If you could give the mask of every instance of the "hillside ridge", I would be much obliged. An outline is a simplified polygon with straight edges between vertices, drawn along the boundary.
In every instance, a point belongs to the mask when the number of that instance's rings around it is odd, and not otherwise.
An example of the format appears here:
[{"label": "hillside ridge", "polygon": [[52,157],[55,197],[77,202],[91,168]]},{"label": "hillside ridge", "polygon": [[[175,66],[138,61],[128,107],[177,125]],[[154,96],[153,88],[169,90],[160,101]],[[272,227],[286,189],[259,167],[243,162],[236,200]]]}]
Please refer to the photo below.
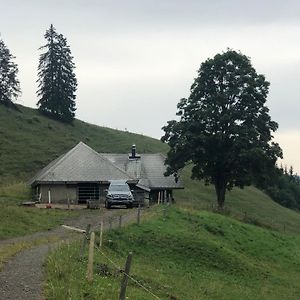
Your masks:
[{"label": "hillside ridge", "polygon": [[0,105],[0,158],[1,162],[0,169],[0,185],[15,180],[26,180],[48,163],[62,154],[68,151],[81,141],[88,145],[99,152],[116,153],[129,152],[132,144],[135,143],[140,153],[150,153],[159,152],[166,153],[168,146],[157,139],[142,135],[95,125],[76,119],[72,124],[63,123],[49,118],[39,113],[38,110],[23,106],[17,105],[18,110]]}]

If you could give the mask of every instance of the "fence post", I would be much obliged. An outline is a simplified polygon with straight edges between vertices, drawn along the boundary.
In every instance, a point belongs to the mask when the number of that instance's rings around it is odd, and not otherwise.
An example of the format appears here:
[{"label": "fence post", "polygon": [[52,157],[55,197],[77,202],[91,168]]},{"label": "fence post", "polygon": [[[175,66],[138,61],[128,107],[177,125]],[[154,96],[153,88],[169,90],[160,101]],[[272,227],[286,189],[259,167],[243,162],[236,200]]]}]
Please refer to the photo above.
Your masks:
[{"label": "fence post", "polygon": [[122,215],[120,215],[119,218],[119,226],[121,229],[122,225]]},{"label": "fence post", "polygon": [[88,265],[87,268],[87,278],[88,282],[92,282],[93,280],[93,269],[94,251],[95,233],[93,232],[92,231],[91,235],[89,247]]},{"label": "fence post", "polygon": [[137,224],[140,225],[140,203],[137,210]]},{"label": "fence post", "polygon": [[82,258],[85,246],[86,246],[87,242],[87,238],[88,238],[91,226],[91,224],[88,224],[86,228],[86,232],[85,232],[81,248],[80,253],[80,258]]},{"label": "fence post", "polygon": [[129,252],[126,262],[125,267],[124,275],[121,283],[121,287],[120,291],[119,300],[125,300],[126,293],[126,289],[128,282],[128,277],[130,270],[132,258],[132,252]]},{"label": "fence post", "polygon": [[100,250],[102,248],[103,234],[103,221],[101,221],[100,228],[100,235],[99,244]]}]

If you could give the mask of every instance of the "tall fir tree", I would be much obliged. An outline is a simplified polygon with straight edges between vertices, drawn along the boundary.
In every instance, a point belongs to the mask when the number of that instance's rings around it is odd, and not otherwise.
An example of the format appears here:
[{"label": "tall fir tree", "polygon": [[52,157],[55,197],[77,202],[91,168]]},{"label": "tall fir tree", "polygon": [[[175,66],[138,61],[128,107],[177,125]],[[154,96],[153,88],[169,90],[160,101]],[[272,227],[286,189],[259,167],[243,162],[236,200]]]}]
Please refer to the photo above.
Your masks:
[{"label": "tall fir tree", "polygon": [[52,23],[50,27],[46,32],[44,36],[47,41],[46,45],[38,48],[46,51],[40,55],[38,70],[38,89],[37,93],[39,100],[37,104],[41,112],[57,119],[67,122],[71,122],[75,116],[76,106],[75,101],[76,97],[75,93],[77,88],[77,82],[74,70],[75,66],[71,52],[66,39],[62,34],[58,34]]},{"label": "tall fir tree", "polygon": [[13,62],[14,57],[6,46],[2,39],[0,39],[0,103],[7,105],[12,105],[14,100],[16,100],[21,93],[19,80],[17,78],[18,68],[17,64]]}]

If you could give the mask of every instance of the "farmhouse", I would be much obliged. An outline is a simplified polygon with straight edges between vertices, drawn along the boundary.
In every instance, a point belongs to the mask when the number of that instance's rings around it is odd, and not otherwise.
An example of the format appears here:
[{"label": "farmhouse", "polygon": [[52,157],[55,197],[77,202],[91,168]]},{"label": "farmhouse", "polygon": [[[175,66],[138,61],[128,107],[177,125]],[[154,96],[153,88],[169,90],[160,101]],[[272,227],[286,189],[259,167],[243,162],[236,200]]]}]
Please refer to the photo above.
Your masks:
[{"label": "farmhouse", "polygon": [[99,153],[94,150],[82,142],[79,142],[75,147],[52,162],[33,177],[29,182],[41,202],[63,203],[84,204],[89,200],[98,200],[101,202],[105,200],[106,189],[108,188],[110,180],[126,180],[133,191],[135,199],[141,202],[146,198],[152,201],[168,201],[172,199],[172,190],[184,188],[179,179],[172,176],[164,176],[167,167],[164,165],[165,157],[161,154],[137,154],[135,145],[132,146],[131,153],[124,154]]}]

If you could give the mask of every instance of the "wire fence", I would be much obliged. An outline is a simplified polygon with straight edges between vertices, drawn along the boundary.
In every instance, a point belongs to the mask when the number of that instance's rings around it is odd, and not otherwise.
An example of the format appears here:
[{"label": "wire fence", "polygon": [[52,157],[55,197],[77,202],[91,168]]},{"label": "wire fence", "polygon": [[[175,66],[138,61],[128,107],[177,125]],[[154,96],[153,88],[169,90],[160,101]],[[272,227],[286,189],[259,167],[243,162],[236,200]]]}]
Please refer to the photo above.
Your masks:
[{"label": "wire fence", "polygon": [[[166,203],[167,204],[160,205],[151,210],[146,213],[148,214],[142,214],[145,210],[140,207],[130,213],[116,215],[103,217],[98,221],[101,221],[92,228],[93,231],[100,229],[100,235],[99,246],[93,243],[92,247],[117,271],[120,272],[135,284],[141,288],[153,298],[156,299],[162,299],[157,295],[148,287],[133,276],[126,272],[126,268],[122,268],[107,254],[103,250],[102,231],[107,230],[111,230],[115,228],[121,228],[123,224],[134,223],[140,226],[142,215],[144,220],[149,216],[158,215],[164,219],[165,221],[168,217],[168,208],[170,204]],[[234,213],[228,210],[226,210],[221,212],[216,210],[218,209],[212,205],[203,209],[207,210],[217,212],[227,215],[233,216],[239,219],[244,222],[265,227],[269,227],[269,229],[276,230],[273,220],[272,225],[260,223],[257,219],[246,212],[242,212],[237,215],[235,211]],[[86,231],[84,235],[83,243],[81,249],[81,257],[85,248],[90,238],[90,226],[88,226]],[[283,231],[285,231],[285,224],[283,224]],[[121,297],[118,299],[126,299]],[[122,282],[121,284],[121,290],[122,288]]]},{"label": "wire fence", "polygon": [[113,267],[118,271],[122,271],[124,274],[126,276],[132,281],[143,289],[154,298],[157,299],[161,299],[161,298],[152,292],[149,288],[145,287],[142,283],[137,280],[132,276],[128,274],[123,270],[107,255],[102,251],[101,250],[98,246],[95,245],[96,250],[109,262],[110,262]]},{"label": "wire fence", "polygon": [[[91,228],[89,225],[85,231],[80,253],[80,257],[82,257],[84,249],[89,241],[91,242],[91,235],[95,230],[100,230],[100,236],[99,245],[103,245],[102,236],[103,238],[102,231],[107,230],[109,231],[115,228],[121,228],[123,224],[134,223],[135,221],[138,226],[141,222],[142,211],[144,211],[140,206],[137,209],[128,214],[113,216],[107,216],[101,219],[101,221],[92,228],[93,232],[91,233]],[[103,246],[97,246],[95,242],[92,247],[117,271],[120,272],[135,284],[138,286],[155,299],[162,299],[151,290],[151,289],[141,282],[135,278],[118,265],[113,259],[102,250]],[[165,205],[157,207],[154,212],[152,209],[150,215],[157,214],[163,217],[164,221],[167,216],[167,211],[169,204],[165,204]],[[122,289],[122,283],[121,285],[121,291]],[[119,299],[124,299],[120,297]],[[90,256],[89,261],[90,263]],[[88,267],[89,269],[89,262]]]}]

